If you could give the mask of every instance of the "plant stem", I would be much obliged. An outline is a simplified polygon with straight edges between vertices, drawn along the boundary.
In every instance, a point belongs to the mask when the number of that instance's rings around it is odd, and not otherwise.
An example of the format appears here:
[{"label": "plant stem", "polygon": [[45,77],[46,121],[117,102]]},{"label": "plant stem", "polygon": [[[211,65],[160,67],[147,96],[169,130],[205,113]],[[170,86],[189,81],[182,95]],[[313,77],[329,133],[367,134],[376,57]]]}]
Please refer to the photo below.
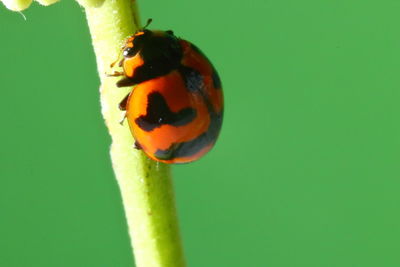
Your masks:
[{"label": "plant stem", "polygon": [[[112,138],[111,155],[114,170],[120,187],[136,262],[137,267],[181,267],[185,265],[179,233],[171,175],[169,166],[161,163],[155,162],[146,157],[141,151],[136,151],[133,147],[134,140],[125,122],[124,127],[119,124],[122,115],[118,108],[119,103],[132,88],[123,89],[115,87],[116,79],[104,76],[106,72],[111,72],[109,66],[118,56],[124,41],[128,36],[133,34],[138,27],[139,16],[138,18],[136,3],[131,0],[106,0],[102,3],[86,5],[85,9],[95,51],[101,82],[101,89],[100,87],[102,112]],[[85,5],[83,0],[80,3]]]}]

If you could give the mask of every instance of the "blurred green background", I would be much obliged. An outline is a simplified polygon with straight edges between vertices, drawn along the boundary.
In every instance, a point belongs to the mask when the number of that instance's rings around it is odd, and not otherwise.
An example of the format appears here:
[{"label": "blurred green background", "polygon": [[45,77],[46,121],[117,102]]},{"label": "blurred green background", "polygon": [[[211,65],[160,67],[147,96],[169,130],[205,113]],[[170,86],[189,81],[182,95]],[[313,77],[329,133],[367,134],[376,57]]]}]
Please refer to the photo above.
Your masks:
[{"label": "blurred green background", "polygon": [[[226,113],[222,135],[213,151],[197,163],[173,167],[180,220],[188,264],[193,267],[377,267],[400,267],[400,74],[400,2],[392,0],[288,1],[257,0],[228,1],[140,0],[142,22],[150,17],[154,19],[151,29],[169,29],[198,45],[212,60],[221,75],[225,91]],[[27,19],[0,6],[0,80],[1,84],[0,111],[0,267],[131,267],[133,262],[119,191],[111,167],[108,151],[110,140],[100,114],[98,89],[99,83],[90,38],[83,11],[74,1],[63,1],[47,8],[35,4],[23,12]]]}]

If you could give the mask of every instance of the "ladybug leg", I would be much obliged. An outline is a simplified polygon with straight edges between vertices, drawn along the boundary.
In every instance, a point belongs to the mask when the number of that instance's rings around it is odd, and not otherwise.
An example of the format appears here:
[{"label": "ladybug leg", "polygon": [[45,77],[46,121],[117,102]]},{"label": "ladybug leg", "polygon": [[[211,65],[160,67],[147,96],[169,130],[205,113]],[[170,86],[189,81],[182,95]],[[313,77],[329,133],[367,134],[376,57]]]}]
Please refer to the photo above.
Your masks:
[{"label": "ladybug leg", "polygon": [[126,118],[126,108],[128,99],[129,99],[130,94],[131,93],[127,94],[119,104],[119,109],[122,111],[124,111],[123,114],[122,118],[119,123],[120,123],[122,126]]},{"label": "ladybug leg", "polygon": [[123,78],[117,82],[117,87],[123,87],[132,86],[137,84],[137,82],[136,82],[130,78],[129,77],[125,77]]},{"label": "ladybug leg", "polygon": [[124,111],[121,119],[119,122],[119,124],[123,126],[123,124],[126,118],[126,111]]},{"label": "ladybug leg", "polygon": [[136,141],[135,140],[134,147],[134,148],[138,150],[142,150],[142,148],[140,144]]},{"label": "ladybug leg", "polygon": [[119,104],[119,109],[122,111],[126,111],[127,102],[130,95],[130,93],[128,93]]},{"label": "ladybug leg", "polygon": [[106,76],[111,77],[117,77],[125,75],[124,74],[124,72],[114,71],[114,72],[110,74],[106,73]]},{"label": "ladybug leg", "polygon": [[[118,58],[113,62],[110,64],[110,66],[112,69],[119,60],[120,60],[119,64],[120,67],[122,64],[123,59],[121,59],[120,61],[121,55],[123,53],[119,52],[118,54]],[[125,47],[125,45],[123,46],[121,46],[120,51],[122,51]]]},{"label": "ladybug leg", "polygon": [[119,61],[120,57],[120,55],[117,59],[117,60],[110,64],[110,68],[113,68],[118,62],[118,66],[121,67],[122,67],[122,66],[124,59],[120,60]]}]

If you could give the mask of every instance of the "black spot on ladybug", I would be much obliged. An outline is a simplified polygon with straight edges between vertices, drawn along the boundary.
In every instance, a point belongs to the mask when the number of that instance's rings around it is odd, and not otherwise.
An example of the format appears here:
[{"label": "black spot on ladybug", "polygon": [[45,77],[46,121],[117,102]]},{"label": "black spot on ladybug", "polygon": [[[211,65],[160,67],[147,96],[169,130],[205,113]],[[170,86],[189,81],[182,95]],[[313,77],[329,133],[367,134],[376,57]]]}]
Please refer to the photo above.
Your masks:
[{"label": "black spot on ladybug", "polygon": [[194,155],[199,152],[204,148],[209,145],[213,144],[216,140],[219,134],[222,124],[222,113],[212,113],[211,116],[211,120],[210,125],[207,131],[203,133],[196,138],[190,141],[186,142],[172,144],[168,149],[164,150],[159,149],[154,153],[155,157],[161,160],[171,160],[176,158],[187,157]]},{"label": "black spot on ladybug", "polygon": [[203,77],[200,72],[192,68],[181,65],[179,68],[179,72],[181,75],[184,81],[186,87],[189,91],[194,93],[199,91],[204,90],[204,82]]},{"label": "black spot on ladybug", "polygon": [[158,62],[145,62],[144,65],[137,67],[134,72],[134,76],[130,78],[128,77],[126,80],[122,79],[117,83],[117,86],[120,87],[129,86],[141,83],[155,78],[160,77],[169,73],[174,69],[168,62],[160,61]]},{"label": "black spot on ladybug", "polygon": [[[200,72],[192,68],[182,65],[181,65],[178,70],[182,77],[184,81],[186,88],[192,93],[197,93],[201,95],[208,109],[208,110],[211,114],[215,113],[215,110],[210,101],[209,96],[207,92],[207,88],[205,88],[203,77]],[[218,80],[219,82],[219,77]]]},{"label": "black spot on ladybug", "polygon": [[[221,81],[217,72],[215,68],[213,66],[213,71],[212,75],[213,85],[215,89],[220,89],[222,88]],[[206,59],[211,66],[212,66],[212,64],[206,56],[198,47],[193,44],[191,44],[191,47],[193,50],[194,51]]]},{"label": "black spot on ladybug", "polygon": [[137,118],[135,121],[138,126],[145,131],[149,132],[156,128],[166,124],[176,126],[182,126],[187,124],[191,122],[196,116],[196,110],[189,108],[185,108],[177,112],[172,112],[169,107],[165,99],[161,94],[157,92],[153,92],[148,95],[147,104],[146,115],[143,115]]},{"label": "black spot on ladybug", "polygon": [[154,153],[155,157],[161,160],[171,160],[175,158],[186,157],[192,156],[193,155],[199,152],[199,151],[210,143],[207,137],[207,133],[204,133],[192,140],[187,142],[177,143],[171,145],[168,149],[164,150],[159,149]]},{"label": "black spot on ladybug", "polygon": [[220,89],[222,88],[221,81],[217,72],[214,67],[213,70],[212,76],[213,84],[213,85],[215,89]]}]

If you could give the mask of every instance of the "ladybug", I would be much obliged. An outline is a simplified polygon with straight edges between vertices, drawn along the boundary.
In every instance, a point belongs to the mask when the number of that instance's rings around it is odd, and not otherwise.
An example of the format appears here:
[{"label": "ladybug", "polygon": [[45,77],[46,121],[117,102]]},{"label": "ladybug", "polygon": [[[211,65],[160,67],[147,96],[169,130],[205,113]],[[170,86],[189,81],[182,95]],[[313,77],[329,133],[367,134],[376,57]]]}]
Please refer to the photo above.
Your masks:
[{"label": "ladybug", "polygon": [[187,163],[197,160],[209,151],[214,145],[221,129],[223,114],[223,96],[220,78],[216,70],[208,59],[194,44],[175,36],[172,31],[156,31],[145,29],[151,21],[151,18],[146,26],[127,39],[123,51],[123,58],[118,65],[123,68],[123,72],[115,72],[110,76],[125,76],[116,83],[118,87],[133,86],[131,92],[121,101],[119,108],[124,112],[132,134],[135,139],[135,147],[142,150],[149,157],[154,160],[166,163]]}]

